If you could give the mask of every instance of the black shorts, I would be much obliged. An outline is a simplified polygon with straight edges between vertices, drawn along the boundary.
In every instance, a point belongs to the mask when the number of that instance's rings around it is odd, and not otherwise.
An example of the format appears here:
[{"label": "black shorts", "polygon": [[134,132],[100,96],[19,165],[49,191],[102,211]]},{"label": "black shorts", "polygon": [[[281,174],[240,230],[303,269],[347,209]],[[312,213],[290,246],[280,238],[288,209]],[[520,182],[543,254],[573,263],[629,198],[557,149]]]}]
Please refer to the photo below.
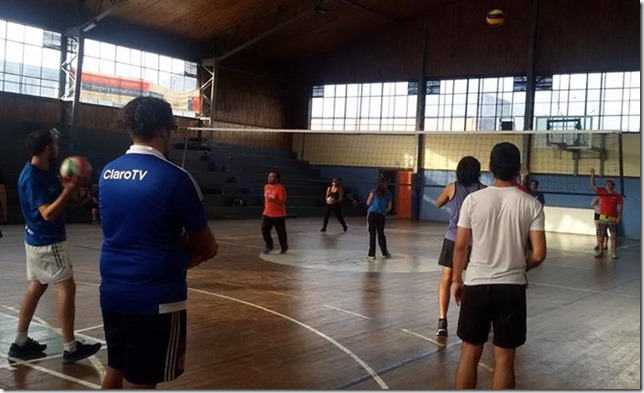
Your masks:
[{"label": "black shorts", "polygon": [[594,215],[594,221],[599,221],[600,214],[595,212]]},{"label": "black shorts", "polygon": [[488,339],[491,324],[494,331],[493,345],[503,348],[517,348],[526,342],[526,285],[495,284],[497,285],[488,285],[463,286],[457,333],[458,337],[465,342],[476,345],[484,344]]},{"label": "black shorts", "polygon": [[[442,247],[438,262],[439,265],[449,268],[453,268],[453,255],[455,246],[455,242],[451,240],[444,238]],[[464,269],[466,269],[469,262],[471,251],[471,246],[468,246],[468,250],[467,254],[466,263]]]},{"label": "black shorts", "polygon": [[154,315],[138,315],[108,312],[103,313],[104,328],[108,352],[108,363],[109,367],[122,371],[126,380],[136,384],[152,384],[174,380],[182,374],[184,369],[186,342],[186,309],[170,313]]}]

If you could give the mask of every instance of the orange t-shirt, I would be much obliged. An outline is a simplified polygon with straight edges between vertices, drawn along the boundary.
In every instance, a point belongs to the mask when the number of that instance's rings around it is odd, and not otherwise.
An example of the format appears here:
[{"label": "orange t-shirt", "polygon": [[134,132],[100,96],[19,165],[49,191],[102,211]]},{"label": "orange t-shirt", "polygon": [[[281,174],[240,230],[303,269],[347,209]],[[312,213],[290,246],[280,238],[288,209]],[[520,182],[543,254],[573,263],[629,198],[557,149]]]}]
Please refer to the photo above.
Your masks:
[{"label": "orange t-shirt", "polygon": [[[265,198],[263,215],[270,217],[286,217],[286,208],[285,204],[286,198],[286,192],[285,187],[281,184],[266,184],[264,188],[264,198]],[[277,203],[268,199],[268,197],[275,198],[279,200],[285,203]]]}]

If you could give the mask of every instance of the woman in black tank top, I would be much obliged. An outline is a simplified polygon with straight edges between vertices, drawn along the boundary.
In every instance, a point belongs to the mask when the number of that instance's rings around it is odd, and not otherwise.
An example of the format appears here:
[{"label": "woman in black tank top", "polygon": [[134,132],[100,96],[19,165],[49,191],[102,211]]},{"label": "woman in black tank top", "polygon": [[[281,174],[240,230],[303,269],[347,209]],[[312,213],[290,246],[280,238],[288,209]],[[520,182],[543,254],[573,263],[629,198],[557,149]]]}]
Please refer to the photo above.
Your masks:
[{"label": "woman in black tank top", "polygon": [[344,193],[341,184],[337,179],[333,179],[330,186],[327,188],[325,196],[326,210],[323,225],[321,232],[325,232],[327,227],[330,214],[333,212],[342,226],[344,231],[347,231],[347,226],[342,215],[341,204],[343,200]]}]

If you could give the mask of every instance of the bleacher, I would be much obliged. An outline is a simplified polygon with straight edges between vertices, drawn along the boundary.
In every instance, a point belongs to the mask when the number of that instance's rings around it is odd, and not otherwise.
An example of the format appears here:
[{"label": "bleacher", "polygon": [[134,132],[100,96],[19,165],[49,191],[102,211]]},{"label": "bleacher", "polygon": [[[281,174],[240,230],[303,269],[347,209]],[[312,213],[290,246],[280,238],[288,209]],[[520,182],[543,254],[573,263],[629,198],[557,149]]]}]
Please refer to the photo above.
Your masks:
[{"label": "bleacher", "polygon": [[[321,179],[318,171],[311,169],[307,163],[297,160],[291,151],[230,144],[208,141],[197,144],[190,142],[184,156],[184,143],[180,141],[174,144],[170,154],[171,161],[184,166],[193,176],[201,188],[207,213],[209,219],[226,218],[260,218],[263,210],[263,188],[269,171],[279,171],[287,191],[287,212],[289,217],[308,216],[324,216],[324,194],[330,179]],[[25,135],[34,128],[19,122],[1,122],[0,127],[0,168],[4,172],[8,198],[8,223],[23,223],[18,203],[17,184],[18,177],[28,158],[24,146]],[[75,139],[65,137],[61,139],[61,159],[70,155],[86,156],[92,164],[96,174],[105,164],[124,153],[131,143],[128,135],[106,131],[81,129]],[[87,207],[67,208],[66,216],[67,222],[91,222],[91,213]],[[347,200],[342,208],[345,215],[363,215],[363,210],[353,207]]]}]

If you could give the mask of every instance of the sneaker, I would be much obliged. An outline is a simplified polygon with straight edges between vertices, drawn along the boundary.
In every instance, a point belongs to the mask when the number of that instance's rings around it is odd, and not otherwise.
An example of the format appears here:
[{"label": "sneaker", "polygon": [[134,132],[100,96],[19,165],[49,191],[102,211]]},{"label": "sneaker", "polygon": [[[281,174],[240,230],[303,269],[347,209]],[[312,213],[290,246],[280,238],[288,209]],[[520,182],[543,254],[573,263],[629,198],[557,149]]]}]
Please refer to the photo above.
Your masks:
[{"label": "sneaker", "polygon": [[264,254],[268,254],[271,250],[272,251],[273,248],[271,247],[266,247],[266,246],[262,249],[262,253]]},{"label": "sneaker", "polygon": [[594,256],[597,258],[602,257],[603,255],[603,251],[599,250],[595,252]]},{"label": "sneaker", "polygon": [[345,232],[348,230],[348,226],[344,226],[343,229],[344,233]]},{"label": "sneaker", "polygon": [[383,256],[385,259],[389,259],[393,257],[392,256],[388,251],[387,253],[383,254]]},{"label": "sneaker", "polygon": [[63,363],[66,364],[73,363],[80,360],[87,358],[95,354],[99,351],[102,346],[102,343],[86,344],[82,341],[77,341],[76,346],[76,350],[73,352],[64,351],[63,356]]},{"label": "sneaker", "polygon": [[41,344],[31,338],[27,338],[27,342],[22,346],[17,345],[16,343],[12,343],[9,351],[8,355],[12,357],[21,358],[28,357],[44,352],[47,347],[47,344]]},{"label": "sneaker", "polygon": [[326,228],[323,228],[319,231],[322,232],[326,232]]},{"label": "sneaker", "polygon": [[375,256],[369,256],[371,255],[367,256],[367,259],[370,260],[375,260]]},{"label": "sneaker", "polygon": [[599,245],[597,245],[594,247],[594,251],[599,251]]},{"label": "sneaker", "polygon": [[437,331],[436,329],[436,335],[442,337],[446,337],[448,336],[447,325],[447,320],[445,319],[439,319]]},{"label": "sneaker", "polygon": [[288,249],[288,247],[281,249],[280,254],[286,254]]},{"label": "sneaker", "polygon": [[618,257],[616,253],[611,253],[611,258],[614,259],[618,259]]}]

